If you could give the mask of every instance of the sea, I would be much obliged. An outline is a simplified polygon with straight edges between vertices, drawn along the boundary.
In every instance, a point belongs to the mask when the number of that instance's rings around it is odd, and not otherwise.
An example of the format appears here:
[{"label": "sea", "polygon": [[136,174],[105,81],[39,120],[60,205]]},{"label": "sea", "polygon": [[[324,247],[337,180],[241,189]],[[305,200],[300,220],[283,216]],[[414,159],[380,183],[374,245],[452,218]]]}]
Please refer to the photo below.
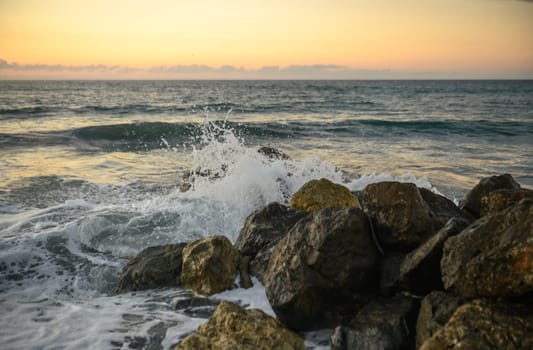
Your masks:
[{"label": "sea", "polygon": [[[509,172],[524,187],[533,187],[533,81],[440,81],[0,81],[0,349],[170,349],[209,317],[213,306],[179,307],[194,295],[178,287],[113,295],[112,290],[129,258],[148,246],[196,240],[209,235],[223,235],[235,242],[247,216],[271,201],[287,203],[293,193],[308,180],[325,177],[356,191],[375,181],[411,182],[446,196],[457,203],[482,177]],[[273,314],[262,286],[256,279],[253,289],[232,289],[210,298],[231,300]],[[328,348],[329,329],[303,334],[310,349]],[[273,147],[287,154],[290,159],[272,159],[257,151],[262,146]]]}]

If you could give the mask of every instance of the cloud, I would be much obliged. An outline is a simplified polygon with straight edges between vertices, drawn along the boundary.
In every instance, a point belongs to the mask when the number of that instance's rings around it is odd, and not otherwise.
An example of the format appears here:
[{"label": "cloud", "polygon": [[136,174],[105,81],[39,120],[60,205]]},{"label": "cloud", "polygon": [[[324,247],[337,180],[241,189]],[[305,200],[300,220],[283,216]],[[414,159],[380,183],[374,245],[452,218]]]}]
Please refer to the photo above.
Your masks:
[{"label": "cloud", "polygon": [[53,65],[43,64],[26,64],[10,63],[5,60],[0,59],[0,70],[27,71],[29,72],[34,71],[63,72],[107,72],[120,71],[122,72],[131,71],[131,68],[121,66],[117,65],[111,65],[113,66],[99,64],[91,65],[65,65],[57,64]]}]

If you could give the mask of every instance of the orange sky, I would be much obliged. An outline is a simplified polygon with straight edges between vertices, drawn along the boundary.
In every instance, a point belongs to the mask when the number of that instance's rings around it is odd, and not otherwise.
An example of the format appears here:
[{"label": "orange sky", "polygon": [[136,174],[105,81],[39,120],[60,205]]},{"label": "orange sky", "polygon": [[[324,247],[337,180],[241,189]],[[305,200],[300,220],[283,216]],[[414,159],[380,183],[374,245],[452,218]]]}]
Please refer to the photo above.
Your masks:
[{"label": "orange sky", "polygon": [[[198,0],[192,1],[168,0],[0,0],[0,78],[224,78],[269,77],[265,66],[278,66],[276,78],[294,75],[292,66],[308,67],[299,77],[355,76],[369,74],[414,77],[429,73],[445,77],[449,75],[533,77],[533,2],[516,0],[380,0],[368,1],[346,0]],[[233,69],[218,69],[227,64]],[[331,65],[337,73],[331,73]]]}]

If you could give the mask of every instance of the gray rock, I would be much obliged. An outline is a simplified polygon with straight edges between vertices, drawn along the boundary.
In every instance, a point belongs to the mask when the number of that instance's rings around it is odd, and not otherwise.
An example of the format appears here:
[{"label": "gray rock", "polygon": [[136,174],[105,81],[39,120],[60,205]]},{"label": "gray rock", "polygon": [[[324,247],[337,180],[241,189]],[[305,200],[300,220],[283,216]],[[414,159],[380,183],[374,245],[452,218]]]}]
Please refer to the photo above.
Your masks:
[{"label": "gray rock", "polygon": [[418,188],[422,197],[431,210],[432,214],[431,215],[436,221],[436,227],[439,228],[445,225],[451,218],[458,222],[462,222],[466,225],[472,223],[475,219],[472,215],[456,206],[452,201],[425,188]]},{"label": "gray rock", "polygon": [[475,217],[479,219],[481,212],[481,198],[494,191],[502,189],[520,189],[520,186],[510,174],[502,174],[504,175],[493,176],[482,179],[471,191],[466,194],[465,198],[461,201],[460,208],[467,211]]},{"label": "gray rock", "polygon": [[416,347],[417,349],[428,339],[445,325],[458,307],[464,303],[463,299],[441,291],[433,291],[426,296],[422,301],[416,324]]},{"label": "gray rock", "polygon": [[130,260],[124,268],[117,285],[113,291],[116,293],[121,293],[140,290],[176,286],[180,285],[180,280],[182,261],[182,251],[187,243],[178,243],[178,244],[150,247],[143,250]]},{"label": "gray rock", "polygon": [[327,208],[315,212],[299,221],[279,242],[272,250],[272,255],[264,278],[267,296],[280,321],[292,329],[303,330],[330,326],[339,321],[339,309],[348,311],[354,304],[353,295],[377,289],[377,250],[370,235],[367,216],[358,208]]},{"label": "gray rock", "polygon": [[331,338],[331,350],[391,350],[412,348],[414,343],[414,325],[418,303],[408,297],[402,296],[397,296],[386,299],[378,299],[365,306],[357,313],[356,317],[347,324],[336,328]]}]

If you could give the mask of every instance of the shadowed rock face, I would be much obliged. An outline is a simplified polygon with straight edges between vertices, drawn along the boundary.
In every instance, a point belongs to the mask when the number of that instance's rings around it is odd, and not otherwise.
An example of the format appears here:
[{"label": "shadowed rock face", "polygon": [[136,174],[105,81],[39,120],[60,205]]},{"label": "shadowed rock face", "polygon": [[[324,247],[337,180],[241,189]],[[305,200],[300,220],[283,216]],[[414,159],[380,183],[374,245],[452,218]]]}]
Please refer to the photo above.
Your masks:
[{"label": "shadowed rock face", "polygon": [[206,323],[202,324],[198,329],[183,340],[174,350],[220,349],[247,350],[251,349],[268,350],[272,349],[305,350],[304,342],[302,338],[296,334],[282,326],[277,320],[256,309],[247,310],[231,302],[223,301],[217,308],[215,312]]},{"label": "shadowed rock face", "polygon": [[182,262],[182,251],[187,243],[178,243],[178,244],[150,247],[143,250],[130,260],[124,268],[117,285],[114,290],[115,293],[122,293],[132,291],[165,287],[180,285],[180,278]]},{"label": "shadowed rock face", "polygon": [[450,219],[448,223],[432,237],[420,246],[408,254],[400,265],[399,286],[404,289],[418,295],[424,295],[433,290],[443,290],[440,262],[442,257],[444,244],[448,238],[461,232],[466,226],[465,222],[454,219]]},{"label": "shadowed rock face", "polygon": [[479,300],[459,306],[451,318],[442,329],[437,332],[421,346],[420,350],[463,349],[495,350],[504,349],[533,349],[533,310],[525,305],[495,303]]},{"label": "shadowed rock face", "polygon": [[234,248],[229,239],[223,236],[212,236],[189,243],[183,250],[182,277],[183,286],[199,294],[208,296],[222,291],[232,287],[235,278],[240,257],[238,250]]},{"label": "shadowed rock face", "polygon": [[465,297],[503,297],[520,296],[533,291],[533,200],[524,200],[519,203],[501,212],[481,218],[458,235],[450,238],[446,241],[441,262],[441,268],[444,287],[455,294]]},{"label": "shadowed rock face", "polygon": [[364,211],[376,222],[375,229],[380,242],[387,248],[409,250],[417,246],[424,241],[435,232],[438,227],[438,221],[433,218],[433,214],[421,195],[418,189],[414,184],[394,182],[382,182],[368,185],[362,192]]},{"label": "shadowed rock face", "polygon": [[460,204],[460,208],[467,211],[475,217],[479,219],[481,212],[481,198],[494,191],[502,189],[520,189],[520,185],[516,182],[512,176],[508,174],[502,174],[504,175],[493,176],[482,179],[471,191],[467,193],[465,197]]},{"label": "shadowed rock face", "polygon": [[489,215],[490,214],[494,214],[507,208],[517,203],[523,199],[528,199],[533,200],[533,190],[525,189],[515,189],[513,190],[498,190],[491,193],[481,198],[481,216]]},{"label": "shadowed rock face", "polygon": [[444,226],[450,219],[454,219],[459,222],[463,222],[465,224],[469,224],[474,221],[475,218],[468,213],[458,207],[450,200],[425,188],[419,188],[419,192],[426,203],[431,210],[431,215],[436,223],[436,228]]},{"label": "shadowed rock face", "polygon": [[331,350],[383,350],[406,349],[411,348],[414,343],[414,322],[416,317],[417,303],[408,297],[402,296],[396,296],[388,299],[378,299],[365,306],[357,313],[356,317],[345,325],[336,328],[331,338]]},{"label": "shadowed rock face", "polygon": [[267,296],[279,319],[290,328],[301,330],[332,325],[339,320],[338,309],[353,307],[353,293],[360,293],[377,288],[377,251],[370,235],[367,217],[359,208],[326,208],[300,220],[272,250],[272,256],[264,278]]},{"label": "shadowed rock face", "polygon": [[445,325],[459,306],[465,302],[462,299],[442,291],[433,291],[422,300],[416,326],[416,347],[417,349],[428,339]]},{"label": "shadowed rock face", "polygon": [[323,178],[319,180],[312,180],[303,185],[292,197],[290,204],[290,207],[296,209],[311,212],[329,207],[337,207],[341,208],[346,207],[352,207],[359,208],[361,207],[357,198],[345,187]]}]

